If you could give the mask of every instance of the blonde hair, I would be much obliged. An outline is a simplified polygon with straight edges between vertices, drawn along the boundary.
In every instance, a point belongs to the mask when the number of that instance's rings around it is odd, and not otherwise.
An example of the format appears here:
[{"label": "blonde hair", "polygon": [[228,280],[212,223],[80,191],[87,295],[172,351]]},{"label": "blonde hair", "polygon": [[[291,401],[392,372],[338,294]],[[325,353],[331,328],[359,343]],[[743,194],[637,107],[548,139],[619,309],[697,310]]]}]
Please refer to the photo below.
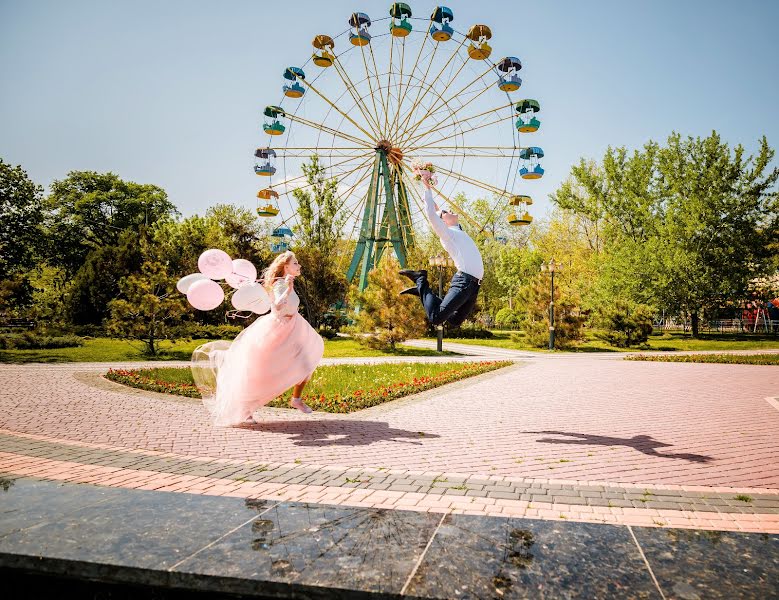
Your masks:
[{"label": "blonde hair", "polygon": [[294,252],[287,250],[276,257],[268,268],[264,271],[262,281],[264,287],[270,292],[272,289],[275,282],[279,279],[283,277],[284,268],[291,259],[295,257]]}]

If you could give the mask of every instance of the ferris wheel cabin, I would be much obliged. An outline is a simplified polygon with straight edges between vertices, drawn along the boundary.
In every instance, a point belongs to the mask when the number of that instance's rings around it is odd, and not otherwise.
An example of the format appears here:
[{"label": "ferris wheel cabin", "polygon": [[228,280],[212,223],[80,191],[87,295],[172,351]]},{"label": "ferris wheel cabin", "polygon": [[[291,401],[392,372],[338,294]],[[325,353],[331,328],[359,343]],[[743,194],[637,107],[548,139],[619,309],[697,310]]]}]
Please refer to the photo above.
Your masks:
[{"label": "ferris wheel cabin", "polygon": [[389,11],[392,18],[390,25],[390,31],[393,36],[401,38],[408,36],[412,30],[412,26],[407,20],[413,15],[408,4],[402,3],[393,3]]},{"label": "ferris wheel cabin", "polygon": [[468,54],[471,59],[476,60],[484,60],[488,58],[492,52],[492,48],[487,42],[492,36],[490,28],[486,25],[473,25],[465,36],[472,41],[468,48]]},{"label": "ferris wheel cabin", "polygon": [[335,44],[334,40],[329,35],[317,35],[312,42],[312,46],[317,50],[319,50],[312,55],[312,60],[315,65],[324,68],[331,67],[336,57],[333,52]]},{"label": "ferris wheel cabin", "polygon": [[278,193],[271,188],[266,188],[261,190],[257,193],[258,203],[256,212],[259,217],[274,217],[278,215],[280,211],[278,204]]},{"label": "ferris wheel cabin", "polygon": [[303,70],[298,67],[288,67],[284,72],[283,77],[288,80],[294,82],[290,85],[286,84],[282,87],[285,96],[292,98],[301,98],[305,94],[305,90],[298,80],[298,79],[305,80],[305,74]]},{"label": "ferris wheel cabin", "polygon": [[536,118],[536,114],[540,111],[540,104],[535,99],[525,99],[516,104],[515,109],[520,115],[516,122],[516,127],[519,132],[524,133],[534,132],[538,130],[540,126],[540,120]]},{"label": "ferris wheel cabin", "polygon": [[522,67],[521,61],[515,57],[505,57],[496,65],[497,69],[503,74],[499,78],[498,87],[501,91],[508,92],[512,92],[517,90],[522,86],[522,81],[517,73]]},{"label": "ferris wheel cabin", "polygon": [[538,147],[530,147],[520,150],[519,157],[523,162],[523,166],[519,169],[520,176],[524,179],[538,179],[542,177],[544,173],[544,170],[541,166],[539,161],[545,155],[542,149]]},{"label": "ferris wheel cabin", "polygon": [[262,128],[268,135],[279,135],[283,134],[285,130],[285,126],[279,121],[279,117],[283,117],[286,116],[284,111],[281,107],[275,106],[267,106],[264,111],[264,114],[266,118]]},{"label": "ferris wheel cabin", "polygon": [[350,43],[356,46],[363,46],[369,44],[371,39],[371,35],[368,30],[371,24],[370,18],[366,13],[356,12],[350,16],[348,23],[355,30],[350,33]]},{"label": "ferris wheel cabin", "polygon": [[275,161],[276,157],[275,151],[269,148],[257,148],[254,154],[255,158],[254,170],[257,175],[270,177],[276,173]]},{"label": "ferris wheel cabin", "polygon": [[454,33],[454,29],[449,24],[453,19],[453,12],[450,8],[443,6],[438,6],[433,12],[431,16],[433,23],[429,29],[429,33],[433,40],[438,42],[450,40]]}]

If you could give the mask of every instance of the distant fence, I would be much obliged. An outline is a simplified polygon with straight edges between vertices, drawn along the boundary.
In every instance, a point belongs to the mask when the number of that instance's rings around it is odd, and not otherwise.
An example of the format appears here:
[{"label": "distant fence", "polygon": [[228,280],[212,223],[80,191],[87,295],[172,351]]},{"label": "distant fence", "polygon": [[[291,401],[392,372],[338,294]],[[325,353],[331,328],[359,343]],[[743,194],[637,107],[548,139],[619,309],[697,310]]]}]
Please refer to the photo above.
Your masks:
[{"label": "distant fence", "polygon": [[[756,321],[753,319],[724,319],[704,321],[700,322],[699,328],[701,332],[737,333],[779,334],[779,320],[770,320],[761,318]],[[653,326],[655,330],[688,332],[692,330],[691,322],[672,319],[665,319],[665,320],[654,322]]]}]

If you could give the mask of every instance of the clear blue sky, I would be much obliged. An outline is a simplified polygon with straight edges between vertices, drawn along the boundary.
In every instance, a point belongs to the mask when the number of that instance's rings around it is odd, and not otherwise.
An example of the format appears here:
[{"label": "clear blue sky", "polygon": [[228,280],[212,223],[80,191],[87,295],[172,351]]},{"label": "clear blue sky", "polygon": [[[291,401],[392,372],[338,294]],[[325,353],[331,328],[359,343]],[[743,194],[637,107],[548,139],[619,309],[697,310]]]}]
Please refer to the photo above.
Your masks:
[{"label": "clear blue sky", "polygon": [[[218,3],[210,1],[0,0],[0,158],[23,166],[35,181],[46,186],[71,170],[112,171],[129,180],[163,186],[184,215],[203,212],[209,206],[224,201],[252,207],[259,180],[251,171],[251,151],[267,139],[259,133],[262,106],[279,102],[283,67],[303,63],[311,53],[310,41],[316,33],[340,34],[352,10],[364,10],[375,19],[384,17],[391,2],[235,1]],[[744,144],[751,152],[763,133],[775,147],[779,146],[779,1],[655,0],[648,2],[558,0],[532,3],[450,0],[458,31],[478,22],[492,26],[494,56],[515,55],[523,59],[525,87],[513,97],[528,95],[542,101],[542,126],[537,139],[546,152],[546,176],[531,188],[539,217],[550,206],[544,196],[553,191],[580,156],[599,158],[608,145],[639,146],[649,139],[663,140],[671,131],[703,136],[716,128],[728,142]],[[428,16],[434,3],[409,2],[416,16]]]}]

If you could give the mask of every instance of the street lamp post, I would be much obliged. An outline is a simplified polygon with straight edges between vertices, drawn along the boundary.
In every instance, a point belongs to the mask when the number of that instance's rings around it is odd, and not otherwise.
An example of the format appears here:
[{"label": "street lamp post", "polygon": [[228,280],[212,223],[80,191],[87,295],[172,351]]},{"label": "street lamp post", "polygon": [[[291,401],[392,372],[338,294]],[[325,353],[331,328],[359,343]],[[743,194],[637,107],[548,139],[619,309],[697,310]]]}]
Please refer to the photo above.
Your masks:
[{"label": "street lamp post", "polygon": [[[453,265],[453,261],[446,255],[439,253],[439,254],[429,259],[430,266],[434,267],[438,267],[439,281],[439,298],[443,298],[443,276],[445,267]],[[437,352],[443,352],[442,344],[443,340],[443,325],[437,325]]]},{"label": "street lamp post", "polygon": [[549,309],[549,350],[554,352],[555,346],[555,325],[554,302],[554,279],[555,273],[562,270],[562,264],[557,262],[552,258],[546,263],[541,263],[541,272],[549,272],[551,275],[551,291]]}]

